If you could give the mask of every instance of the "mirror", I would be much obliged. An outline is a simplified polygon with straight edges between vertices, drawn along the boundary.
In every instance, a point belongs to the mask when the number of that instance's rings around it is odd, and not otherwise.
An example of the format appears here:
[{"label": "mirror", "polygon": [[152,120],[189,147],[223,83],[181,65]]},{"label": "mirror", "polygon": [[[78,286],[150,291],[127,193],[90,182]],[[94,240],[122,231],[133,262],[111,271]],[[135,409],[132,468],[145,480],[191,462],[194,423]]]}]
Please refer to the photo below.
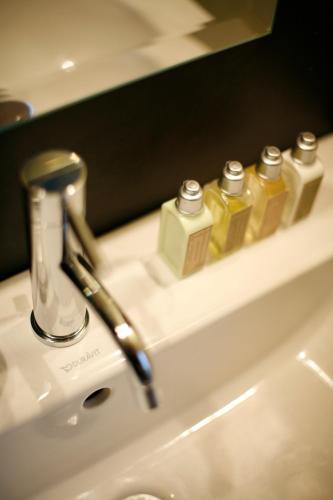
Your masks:
[{"label": "mirror", "polygon": [[2,52],[0,67],[0,128],[5,128],[39,115],[106,91],[134,80],[270,33],[276,7],[277,0],[97,0],[60,0],[56,2],[8,0],[2,3],[0,21],[0,41]]}]

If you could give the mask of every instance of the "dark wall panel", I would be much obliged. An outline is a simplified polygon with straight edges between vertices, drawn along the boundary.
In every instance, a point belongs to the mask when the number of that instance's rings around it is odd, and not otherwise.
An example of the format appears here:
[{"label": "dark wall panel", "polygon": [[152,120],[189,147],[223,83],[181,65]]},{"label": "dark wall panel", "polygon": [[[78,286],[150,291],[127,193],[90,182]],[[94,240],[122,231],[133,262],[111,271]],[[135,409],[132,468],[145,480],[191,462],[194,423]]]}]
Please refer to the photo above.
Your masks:
[{"label": "dark wall panel", "polygon": [[0,280],[24,269],[28,266],[22,200],[18,176],[22,163],[35,153],[51,148],[67,148],[75,151],[85,159],[89,169],[88,192],[88,219],[97,235],[159,206],[162,201],[174,196],[180,182],[188,176],[204,182],[217,176],[220,168],[227,159],[239,159],[247,165],[255,160],[264,144],[273,143],[284,149],[292,143],[300,130],[309,129],[320,135],[333,130],[333,101],[330,80],[331,36],[327,1],[319,0],[310,9],[307,4],[298,0],[280,0],[273,34],[266,37],[181,66],[58,111],[0,134],[1,181],[0,188]]}]

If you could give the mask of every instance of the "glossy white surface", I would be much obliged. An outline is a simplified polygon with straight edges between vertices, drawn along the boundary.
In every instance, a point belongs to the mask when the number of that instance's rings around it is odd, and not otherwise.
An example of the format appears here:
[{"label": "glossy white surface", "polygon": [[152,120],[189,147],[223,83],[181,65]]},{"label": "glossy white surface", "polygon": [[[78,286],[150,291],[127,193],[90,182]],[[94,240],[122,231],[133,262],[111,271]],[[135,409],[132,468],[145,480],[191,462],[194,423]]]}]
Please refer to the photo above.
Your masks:
[{"label": "glossy white surface", "polygon": [[[24,274],[3,283],[0,289],[0,462],[0,482],[4,498],[68,499],[119,499],[143,492],[165,499],[189,500],[296,499],[330,500],[333,495],[332,469],[333,465],[333,339],[332,335],[333,313],[333,241],[331,230],[333,222],[333,135],[320,141],[319,154],[326,168],[325,175],[314,210],[307,219],[227,258],[182,281],[175,281],[153,256],[158,230],[158,215],[154,214],[103,238],[101,245],[113,266],[107,284],[142,333],[151,350],[162,403],[156,412],[147,413],[140,409],[127,368],[109,335],[94,316],[88,333],[81,343],[62,350],[45,347],[34,338],[29,324],[30,290],[28,275]],[[95,390],[104,387],[112,388],[112,395],[97,407],[82,408],[84,399]]]}]

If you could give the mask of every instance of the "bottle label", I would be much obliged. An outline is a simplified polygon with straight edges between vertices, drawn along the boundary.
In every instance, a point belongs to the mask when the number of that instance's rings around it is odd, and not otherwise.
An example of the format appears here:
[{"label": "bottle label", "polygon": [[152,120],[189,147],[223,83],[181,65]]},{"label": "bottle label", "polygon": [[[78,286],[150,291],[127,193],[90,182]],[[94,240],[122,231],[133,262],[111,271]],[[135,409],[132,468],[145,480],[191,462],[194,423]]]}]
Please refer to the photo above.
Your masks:
[{"label": "bottle label", "polygon": [[212,226],[206,228],[201,230],[194,233],[189,237],[185,261],[182,275],[185,276],[195,271],[204,265],[206,259],[208,246],[210,238]]},{"label": "bottle label", "polygon": [[321,182],[322,176],[309,182],[304,185],[303,189],[295,215],[294,222],[295,222],[307,216],[311,209]]},{"label": "bottle label", "polygon": [[248,207],[233,214],[232,215],[229,224],[228,232],[225,245],[224,251],[229,252],[234,250],[242,246],[244,239],[246,229],[251,211],[251,207]]},{"label": "bottle label", "polygon": [[266,205],[265,213],[262,224],[259,237],[263,238],[270,235],[275,232],[279,225],[281,221],[282,214],[287,197],[288,193],[287,191],[282,191],[282,192],[268,199]]}]

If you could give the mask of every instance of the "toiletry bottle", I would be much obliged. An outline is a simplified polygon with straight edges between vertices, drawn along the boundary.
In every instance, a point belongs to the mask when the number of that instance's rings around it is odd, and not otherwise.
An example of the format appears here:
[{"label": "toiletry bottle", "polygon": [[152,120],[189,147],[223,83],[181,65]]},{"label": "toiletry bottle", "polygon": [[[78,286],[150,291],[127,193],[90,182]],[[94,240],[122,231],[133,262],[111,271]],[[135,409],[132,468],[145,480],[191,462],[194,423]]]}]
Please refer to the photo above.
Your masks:
[{"label": "toiletry bottle", "polygon": [[204,265],[207,256],[212,224],[212,217],[210,211],[203,202],[203,193],[200,184],[194,180],[185,180],[181,186],[177,197],[164,203],[161,208],[161,217],[159,237],[159,252],[174,272],[179,277],[184,277],[198,270]]},{"label": "toiletry bottle", "polygon": [[322,164],[316,155],[317,148],[318,144],[315,135],[310,132],[303,132],[298,135],[295,147],[284,152],[284,162],[282,168],[283,176],[290,192],[283,214],[282,221],[284,226],[288,226],[307,216],[311,209],[317,194],[323,175],[324,169]]},{"label": "toiletry bottle", "polygon": [[244,183],[245,175],[243,167],[241,163],[237,161],[227,161],[223,169],[221,177],[206,185],[204,189],[204,199],[213,216],[213,225],[211,239],[209,246],[210,253],[213,257],[217,258],[234,251],[238,249],[242,246],[252,207],[252,202],[248,192],[245,188]]},{"label": "toiletry bottle", "polygon": [[262,150],[261,159],[257,164],[252,166],[247,169],[247,185],[253,197],[253,206],[245,241],[249,242],[266,237],[274,233],[280,224],[283,211],[288,194],[287,188],[281,174],[282,163],[283,159],[280,150],[274,146],[267,146]]}]

